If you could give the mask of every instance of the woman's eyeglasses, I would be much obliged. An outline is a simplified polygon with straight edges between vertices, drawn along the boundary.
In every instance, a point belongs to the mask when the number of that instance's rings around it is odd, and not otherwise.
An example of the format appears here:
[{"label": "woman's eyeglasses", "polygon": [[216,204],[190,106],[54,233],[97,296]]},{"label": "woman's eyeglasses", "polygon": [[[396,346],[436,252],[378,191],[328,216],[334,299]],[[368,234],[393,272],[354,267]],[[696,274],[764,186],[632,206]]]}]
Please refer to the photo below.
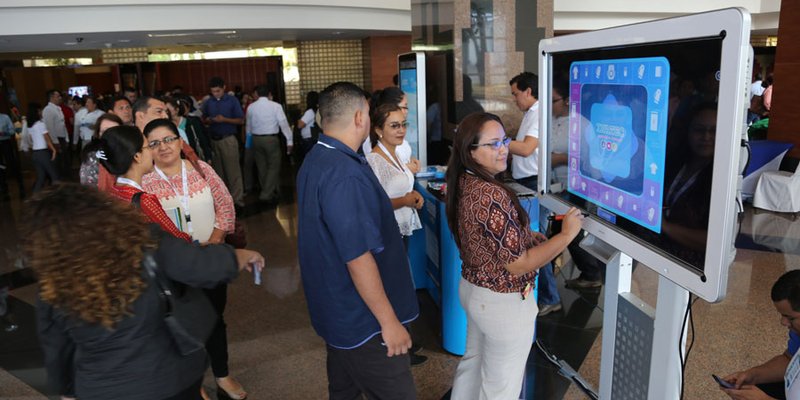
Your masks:
[{"label": "woman's eyeglasses", "polygon": [[157,140],[151,141],[146,145],[151,149],[156,149],[163,143],[168,145],[178,140],[180,140],[180,138],[176,136],[171,136],[173,137],[168,137],[161,140]]},{"label": "woman's eyeglasses", "polygon": [[401,123],[399,122],[393,122],[387,125],[392,129],[396,129],[395,130],[402,128],[406,128],[409,126],[409,122],[405,121]]},{"label": "woman's eyeglasses", "polygon": [[479,147],[484,146],[493,148],[495,150],[499,150],[502,146],[508,147],[511,141],[511,139],[507,137],[503,139],[486,143],[480,143],[471,145],[474,147]]}]

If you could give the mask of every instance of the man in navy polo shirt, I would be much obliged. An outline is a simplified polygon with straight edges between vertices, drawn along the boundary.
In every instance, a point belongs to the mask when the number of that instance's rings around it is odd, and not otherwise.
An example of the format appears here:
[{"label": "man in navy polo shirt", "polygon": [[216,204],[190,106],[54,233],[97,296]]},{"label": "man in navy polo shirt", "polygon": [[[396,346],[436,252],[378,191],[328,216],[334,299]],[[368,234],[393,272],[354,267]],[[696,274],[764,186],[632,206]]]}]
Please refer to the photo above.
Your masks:
[{"label": "man in navy polo shirt", "polygon": [[216,172],[224,181],[236,205],[243,206],[243,185],[239,159],[239,146],[236,136],[239,131],[239,126],[243,124],[244,116],[240,103],[236,98],[225,93],[225,84],[222,78],[212,77],[209,83],[211,96],[202,104],[203,120],[209,127],[209,132],[212,139],[212,148],[214,153],[213,166]]},{"label": "man in navy polo shirt", "polygon": [[364,158],[356,152],[367,137],[370,129],[369,106],[362,89],[352,83],[340,82],[327,87],[320,95],[319,108],[325,133],[308,154],[298,174],[298,249],[302,278],[312,324],[327,345],[327,365],[330,399],[353,399],[365,393],[370,399],[414,399],[416,395],[407,352],[411,345],[411,339],[404,325],[417,318],[419,312],[406,254],[390,201]]}]

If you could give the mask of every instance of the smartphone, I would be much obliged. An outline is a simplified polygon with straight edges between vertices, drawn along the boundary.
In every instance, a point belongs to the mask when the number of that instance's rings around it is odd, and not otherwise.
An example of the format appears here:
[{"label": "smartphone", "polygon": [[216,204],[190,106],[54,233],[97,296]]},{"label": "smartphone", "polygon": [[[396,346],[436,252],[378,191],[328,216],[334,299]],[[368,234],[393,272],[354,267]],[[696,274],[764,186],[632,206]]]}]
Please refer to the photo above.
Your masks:
[{"label": "smartphone", "polygon": [[714,374],[711,374],[712,378],[718,383],[720,387],[728,389],[732,389],[736,386],[734,384],[724,380]]}]

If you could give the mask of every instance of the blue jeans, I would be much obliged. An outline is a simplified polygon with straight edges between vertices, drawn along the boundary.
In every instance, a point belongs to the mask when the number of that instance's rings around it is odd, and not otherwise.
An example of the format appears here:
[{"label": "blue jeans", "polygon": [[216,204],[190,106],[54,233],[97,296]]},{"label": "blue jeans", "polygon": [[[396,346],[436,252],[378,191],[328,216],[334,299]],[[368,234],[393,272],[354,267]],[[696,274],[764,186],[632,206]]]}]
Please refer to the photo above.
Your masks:
[{"label": "blue jeans", "polygon": [[[538,287],[538,303],[544,305],[548,305],[560,303],[560,295],[557,287],[552,264],[548,263],[539,270]],[[537,184],[538,180],[538,175],[515,180],[520,184],[534,190],[538,190]],[[546,229],[546,213],[539,209],[540,220],[539,222],[540,226],[539,231],[543,233]]]},{"label": "blue jeans", "polygon": [[560,304],[560,295],[557,287],[552,263],[549,263],[539,269],[538,288],[538,303],[543,305]]}]

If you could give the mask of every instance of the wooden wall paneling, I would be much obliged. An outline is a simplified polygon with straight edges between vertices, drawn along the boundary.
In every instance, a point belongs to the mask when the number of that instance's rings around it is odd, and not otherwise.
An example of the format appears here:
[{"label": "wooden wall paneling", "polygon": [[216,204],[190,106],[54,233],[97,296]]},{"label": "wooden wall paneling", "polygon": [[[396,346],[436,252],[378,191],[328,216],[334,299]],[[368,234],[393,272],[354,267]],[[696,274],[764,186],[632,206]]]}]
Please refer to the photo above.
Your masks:
[{"label": "wooden wall paneling", "polygon": [[800,23],[800,1],[782,1],[781,5],[778,35],[778,46],[776,50],[774,74],[774,85],[768,137],[773,140],[792,142],[796,145],[789,153],[795,157],[800,157],[800,103],[796,99],[795,93],[800,84],[800,45]]}]

